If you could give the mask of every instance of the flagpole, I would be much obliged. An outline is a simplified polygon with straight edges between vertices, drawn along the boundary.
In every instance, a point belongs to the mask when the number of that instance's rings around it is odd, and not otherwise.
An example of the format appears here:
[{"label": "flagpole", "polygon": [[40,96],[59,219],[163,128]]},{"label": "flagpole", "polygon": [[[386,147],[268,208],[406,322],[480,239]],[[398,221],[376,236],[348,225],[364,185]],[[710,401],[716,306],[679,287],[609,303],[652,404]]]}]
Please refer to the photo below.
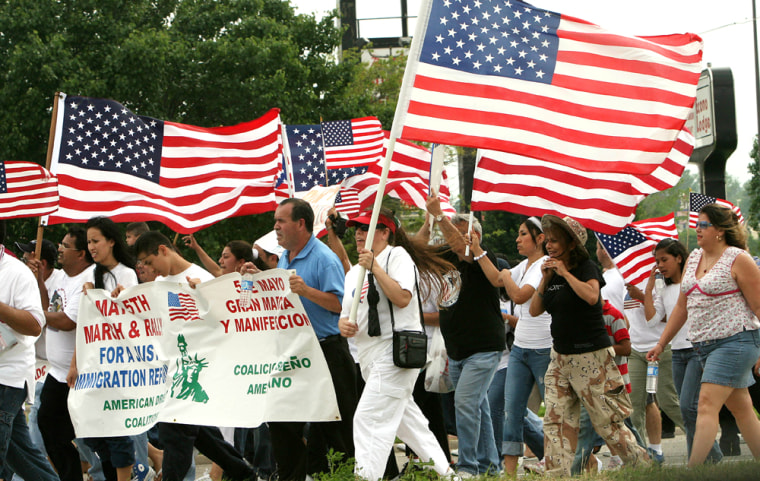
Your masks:
[{"label": "flagpole", "polygon": [[[391,161],[396,141],[402,130],[402,119],[406,113],[411,96],[412,80],[416,74],[416,66],[419,59],[432,5],[432,0],[422,0],[414,36],[412,40],[410,50],[391,129],[385,157],[383,162],[381,175],[377,187],[377,191],[365,244],[365,247],[371,249],[373,243],[375,231],[381,208]],[[359,295],[354,295],[349,317],[350,322],[356,323],[356,319],[360,297]],[[360,266],[354,292],[359,294],[363,285],[366,269]]]},{"label": "flagpole", "polygon": [[281,123],[281,133],[283,140],[283,154],[285,162],[285,167],[287,170],[286,174],[286,178],[288,186],[288,196],[291,198],[295,197],[293,184],[294,180],[292,173],[292,164],[291,153],[289,147],[289,140],[287,134],[285,123]]},{"label": "flagpole", "polygon": [[[46,157],[46,169],[49,173],[52,160],[53,151],[55,140],[55,136],[57,124],[58,106],[61,93],[57,91],[54,96],[54,100],[51,118],[51,124],[49,132],[49,136]],[[35,251],[35,258],[40,259],[43,238],[44,228],[42,221],[43,216],[38,217],[38,224]]]},{"label": "flagpole", "polygon": [[322,147],[322,156],[324,165],[325,179],[325,187],[329,186],[329,172],[327,160],[326,155],[326,151],[324,139],[324,133],[322,124],[323,120],[320,115],[320,132],[321,130],[320,139]]}]

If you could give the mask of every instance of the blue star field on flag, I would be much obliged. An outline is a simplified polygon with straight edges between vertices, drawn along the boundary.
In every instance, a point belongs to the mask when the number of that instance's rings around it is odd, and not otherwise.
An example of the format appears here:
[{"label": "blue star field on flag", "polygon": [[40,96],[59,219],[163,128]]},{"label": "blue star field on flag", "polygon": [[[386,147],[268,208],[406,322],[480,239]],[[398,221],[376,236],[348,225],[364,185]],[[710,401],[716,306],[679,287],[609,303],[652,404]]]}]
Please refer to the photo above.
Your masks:
[{"label": "blue star field on flag", "polygon": [[103,99],[69,97],[65,104],[61,144],[60,162],[95,170],[128,174],[157,183],[159,182],[164,122],[155,119],[136,115],[117,102]]},{"label": "blue star field on flag", "polygon": [[554,71],[559,42],[556,32],[560,21],[560,15],[535,9],[528,4],[515,0],[434,0],[429,24],[423,44],[420,61],[430,64],[475,74],[492,75],[550,84]]}]

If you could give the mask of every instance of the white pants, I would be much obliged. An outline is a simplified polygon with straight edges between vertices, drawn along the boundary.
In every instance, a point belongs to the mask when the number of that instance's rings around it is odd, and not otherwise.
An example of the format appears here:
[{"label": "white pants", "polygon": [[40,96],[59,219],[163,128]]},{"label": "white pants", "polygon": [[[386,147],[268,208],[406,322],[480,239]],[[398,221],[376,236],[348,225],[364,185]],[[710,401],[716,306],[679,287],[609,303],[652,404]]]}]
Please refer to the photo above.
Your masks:
[{"label": "white pants", "polygon": [[439,475],[451,471],[447,459],[437,440],[428,427],[428,421],[414,401],[412,394],[413,388],[420,371],[416,369],[403,369],[395,366],[390,356],[374,360],[369,366],[362,366],[362,374],[367,382],[354,415],[353,430],[356,464],[355,473],[370,481],[375,481],[382,478],[390,451],[397,436],[425,462],[433,460],[434,464],[433,468]]}]

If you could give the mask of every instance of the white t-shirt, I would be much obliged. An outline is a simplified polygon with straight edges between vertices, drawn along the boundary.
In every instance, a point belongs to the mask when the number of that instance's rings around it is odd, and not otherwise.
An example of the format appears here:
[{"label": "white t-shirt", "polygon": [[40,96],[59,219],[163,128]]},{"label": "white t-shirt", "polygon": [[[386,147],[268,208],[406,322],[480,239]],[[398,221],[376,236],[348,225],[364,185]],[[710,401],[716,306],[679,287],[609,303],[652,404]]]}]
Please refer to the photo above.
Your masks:
[{"label": "white t-shirt", "polygon": [[[109,292],[113,291],[119,284],[126,288],[132,287],[138,284],[138,278],[135,270],[119,262],[114,268],[110,270],[110,276],[107,272],[103,274],[104,290]],[[88,277],[87,282],[95,283],[94,274],[94,268]]]},{"label": "white t-shirt", "polygon": [[[368,336],[368,306],[366,300],[367,277],[366,272],[357,313],[358,332],[354,338],[358,350],[359,362],[365,378],[368,377],[364,373],[375,359],[385,355],[392,360],[392,330],[388,300],[376,279],[375,283],[379,294],[379,301],[377,307],[381,331],[381,336],[372,337]],[[415,286],[415,270],[414,263],[409,255],[403,248],[388,246],[376,256],[375,262],[380,264],[388,273],[391,278],[398,282],[401,288],[412,293],[412,297],[408,305],[404,309],[394,305],[394,321],[396,330],[422,330],[419,317],[419,308]],[[347,273],[344,284],[345,288],[342,306],[341,317],[348,317],[351,309],[358,274],[360,266],[356,265]],[[390,254],[390,261],[386,262]]]},{"label": "white t-shirt", "polygon": [[[552,340],[550,328],[551,322],[551,317],[546,311],[536,317],[530,315],[529,310],[532,300],[532,296],[525,303],[515,306],[515,314],[518,318],[515,336],[514,344],[525,349],[543,349],[552,347]],[[536,289],[542,280],[541,266],[547,256],[543,256],[528,267],[528,259],[524,260],[511,270],[512,278],[521,289],[524,285],[529,285]]]},{"label": "white t-shirt", "polygon": [[166,276],[157,276],[155,280],[158,281],[164,281],[175,282],[183,284],[187,284],[187,277],[200,279],[201,283],[207,281],[214,279],[214,276],[204,269],[193,263],[184,271],[178,274]]},{"label": "white t-shirt", "polygon": [[[50,366],[49,374],[59,382],[65,382],[76,343],[76,328],[69,331],[62,331],[47,325],[47,331],[46,350]],[[50,300],[48,312],[64,312],[71,321],[77,322],[80,297],[82,293],[83,286],[95,265],[91,265],[73,278],[64,273],[63,280],[55,290]]]},{"label": "white t-shirt", "polygon": [[603,275],[605,286],[601,288],[601,294],[603,299],[609,300],[612,305],[622,313],[624,312],[624,301],[627,290],[625,286],[625,282],[623,277],[617,268],[604,270]]},{"label": "white t-shirt", "polygon": [[[656,312],[650,321],[647,322],[643,303],[635,303],[638,307],[631,309],[626,309],[624,313],[630,324],[629,332],[630,336],[632,349],[636,351],[646,353],[656,345],[666,325],[666,322],[661,322],[664,318],[665,312],[662,302],[658,301],[659,296],[656,291],[653,293]],[[646,284],[645,281],[638,286],[642,291]]]},{"label": "white t-shirt", "polygon": [[[673,310],[680,294],[680,283],[667,285],[660,291],[660,295],[654,298],[655,302],[662,305],[655,307],[658,312],[661,308],[666,314],[669,317]],[[671,346],[673,350],[693,348],[691,342],[687,340],[690,324],[688,317],[686,322],[671,341]]]},{"label": "white t-shirt", "polygon": [[[505,346],[502,356],[497,367],[497,371],[507,368],[509,362],[510,348],[507,346]],[[511,303],[507,301],[500,300],[500,306],[502,314],[511,314]],[[509,333],[512,329],[511,325],[505,320],[505,332]]]},{"label": "white t-shirt", "polygon": [[[50,276],[45,280],[44,284],[47,290],[49,301],[53,297],[56,287],[62,283],[65,273],[60,269],[54,269]],[[41,334],[35,343],[36,358],[42,360],[47,360],[46,347],[46,329],[43,328]],[[39,380],[39,382],[44,381],[44,377]]]},{"label": "white t-shirt", "polygon": [[[29,312],[40,325],[44,327],[45,319],[36,279],[33,273],[24,264],[14,257],[0,253],[0,276],[2,280],[2,288],[0,288],[0,301],[14,308]],[[22,388],[27,385],[27,399],[33,400],[34,392],[35,355],[34,344],[37,336],[29,336],[21,334],[11,328],[18,342],[12,347],[0,353],[0,384],[16,388]]]}]

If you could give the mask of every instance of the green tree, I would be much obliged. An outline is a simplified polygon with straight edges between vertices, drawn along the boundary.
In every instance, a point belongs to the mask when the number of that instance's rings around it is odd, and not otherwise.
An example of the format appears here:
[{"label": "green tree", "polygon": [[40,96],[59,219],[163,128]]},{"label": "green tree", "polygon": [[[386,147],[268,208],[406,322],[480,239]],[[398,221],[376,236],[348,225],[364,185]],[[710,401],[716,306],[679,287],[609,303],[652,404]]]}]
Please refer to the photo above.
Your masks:
[{"label": "green tree", "polygon": [[[348,85],[361,68],[357,56],[349,56],[341,63],[335,57],[342,36],[330,14],[319,21],[309,15],[296,15],[288,1],[276,0],[10,0],[0,3],[0,154],[4,160],[24,160],[45,163],[54,92],[116,99],[140,115],[203,126],[230,125],[256,118],[271,108],[278,107],[285,123],[317,123],[321,118],[334,119],[369,115],[370,96],[353,98]],[[253,240],[272,226],[270,213],[251,218],[226,220],[198,234],[199,241],[213,257],[229,239],[239,238]],[[9,222],[9,240],[34,236],[35,219]],[[56,240],[62,230],[52,229],[45,235]]]},{"label": "green tree", "polygon": [[753,147],[750,155],[752,162],[747,166],[752,178],[744,185],[746,197],[748,204],[747,208],[742,208],[743,215],[747,220],[747,225],[755,230],[760,229],[760,157],[758,147],[758,137],[756,136],[753,143]]}]

